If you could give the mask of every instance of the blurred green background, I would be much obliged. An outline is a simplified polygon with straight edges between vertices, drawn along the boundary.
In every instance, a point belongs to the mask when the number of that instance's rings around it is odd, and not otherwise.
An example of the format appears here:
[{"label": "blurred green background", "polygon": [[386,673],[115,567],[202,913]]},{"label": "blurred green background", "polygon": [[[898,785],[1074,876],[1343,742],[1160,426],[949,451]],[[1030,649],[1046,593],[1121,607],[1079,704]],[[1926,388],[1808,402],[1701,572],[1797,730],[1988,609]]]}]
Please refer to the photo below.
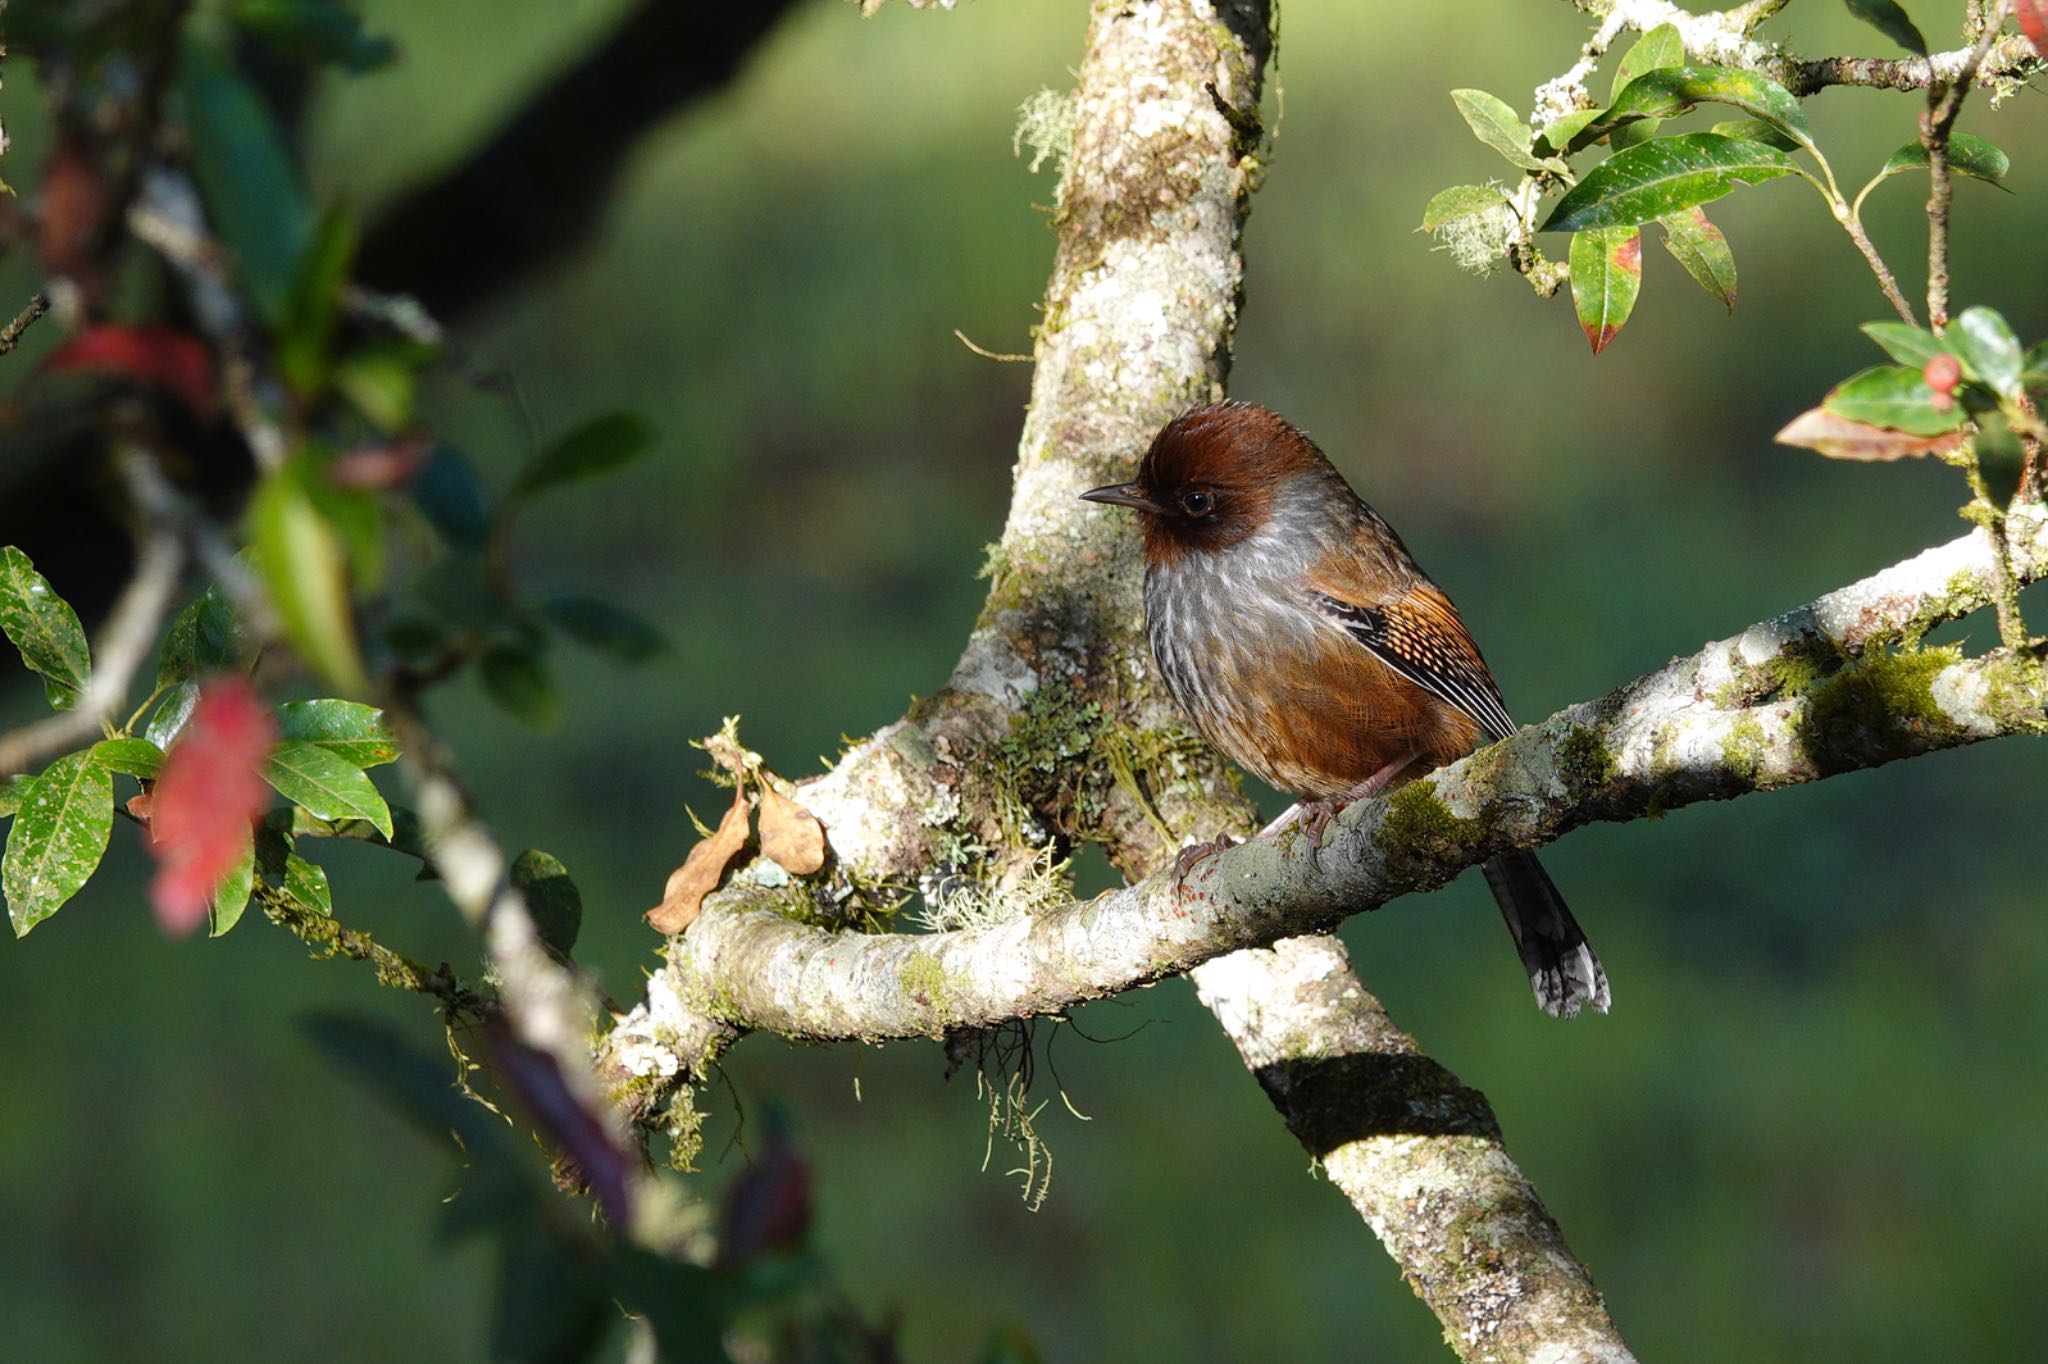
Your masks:
[{"label": "blurred green background", "polygon": [[[675,651],[634,673],[561,652],[568,723],[536,738],[463,691],[437,710],[504,840],[562,856],[590,906],[579,956],[630,999],[657,943],[638,918],[693,837],[684,807],[719,804],[688,744],[733,711],[776,768],[798,774],[943,680],[979,601],[981,547],[998,533],[1029,370],[972,356],[950,333],[1024,351],[1051,253],[1050,180],[1010,154],[1014,109],[1037,89],[1071,85],[1087,9],[1079,0],[981,0],[938,14],[799,3],[726,90],[654,129],[634,152],[593,245],[462,321],[464,344],[515,374],[544,431],[625,406],[662,427],[662,455],[525,523],[516,551],[522,581],[609,591],[662,625]],[[2046,1332],[2048,947],[2041,827],[2048,775],[2039,746],[2014,740],[1648,823],[1581,831],[1546,855],[1613,975],[1614,1015],[1561,1026],[1535,1011],[1477,878],[1346,927],[1361,974],[1432,1053],[1492,1098],[1514,1149],[1645,1359],[1855,1361],[2035,1358]],[[1558,0],[1496,0],[1485,7],[1296,2],[1286,6],[1270,177],[1255,201],[1233,390],[1302,422],[1460,602],[1520,714],[1534,718],[1959,532],[1957,475],[1936,465],[1846,466],[1770,445],[1771,432],[1877,353],[1853,329],[1888,312],[1848,243],[1796,182],[1744,191],[1715,210],[1743,273],[1732,319],[1653,249],[1640,309],[1614,348],[1593,359],[1562,301],[1461,275],[1413,229],[1431,192],[1505,170],[1464,131],[1446,91],[1480,85],[1515,102],[1574,57],[1585,22]],[[450,1159],[314,1055],[295,1020],[320,1007],[379,1013],[434,1047],[432,1012],[255,920],[220,942],[165,940],[142,907],[140,846],[119,829],[107,871],[67,911],[0,954],[0,1359],[482,1359],[490,1257],[432,1240]],[[1028,1211],[1001,1144],[983,1172],[985,1109],[932,1045],[809,1049],[750,1039],[727,1067],[750,1112],[780,1101],[818,1178],[817,1242],[865,1310],[900,1309],[908,1359],[971,1360],[998,1327],[1021,1324],[1050,1359],[1446,1359],[1437,1328],[1338,1194],[1319,1180],[1182,981],[1081,1011],[1096,1046],[1062,1030],[1053,1060],[1083,1123],[1054,1101],[1039,1120],[1056,1159],[1049,1201]],[[363,10],[402,50],[394,67],[322,85],[305,130],[318,193],[368,210],[462,156],[522,96],[599,38],[622,8],[610,0],[373,0]],[[2014,153],[2013,196],[1959,184],[1956,296],[1999,305],[2029,341],[2048,333],[2048,105],[2033,91],[1963,121]],[[343,913],[426,960],[470,958],[447,904],[357,848],[323,850]],[[1845,179],[1914,135],[1914,98],[1839,90],[1808,106]],[[427,410],[501,484],[531,443],[505,402],[445,381]],[[1922,276],[1921,191],[1903,180],[1876,195],[1872,230],[1913,290]],[[1773,29],[1801,51],[1884,51],[1835,6],[1808,0]],[[17,182],[40,155],[37,81],[22,61],[5,72]],[[709,1181],[740,1169],[726,1094],[710,1092]],[[35,688],[8,667],[0,720],[35,713]],[[56,336],[35,334],[0,376],[12,393]],[[0,299],[27,295],[33,263],[0,261]],[[1923,26],[1952,33],[1961,4],[1922,0]]]}]

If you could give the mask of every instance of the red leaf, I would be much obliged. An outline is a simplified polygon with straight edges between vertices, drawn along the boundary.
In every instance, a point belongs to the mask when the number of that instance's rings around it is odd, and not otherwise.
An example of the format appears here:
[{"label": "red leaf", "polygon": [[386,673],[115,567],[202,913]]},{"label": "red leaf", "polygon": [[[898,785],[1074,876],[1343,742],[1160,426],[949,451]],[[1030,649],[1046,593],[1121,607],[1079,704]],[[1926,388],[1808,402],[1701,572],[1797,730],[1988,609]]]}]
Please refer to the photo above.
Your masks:
[{"label": "red leaf", "polygon": [[56,372],[101,372],[118,374],[136,382],[172,392],[199,416],[210,417],[215,406],[215,379],[212,355],[204,341],[190,332],[170,326],[102,324],[88,327],[52,352],[44,362],[44,369]]},{"label": "red leaf", "polygon": [[2048,0],[2013,0],[2013,14],[2018,26],[2043,60],[2048,60]]},{"label": "red leaf", "polygon": [[432,450],[431,441],[412,437],[382,445],[361,446],[343,453],[326,468],[325,477],[332,486],[345,489],[378,492],[388,491],[407,485],[423,465]]},{"label": "red leaf", "polygon": [[728,1185],[721,1210],[716,1263],[719,1268],[731,1269],[745,1266],[764,1255],[793,1250],[802,1244],[812,1220],[811,1176],[807,1165],[787,1140],[774,1135],[756,1160]]},{"label": "red leaf", "polygon": [[248,684],[235,677],[219,677],[205,683],[183,734],[167,753],[149,805],[153,850],[160,868],[150,887],[151,904],[166,933],[185,934],[205,923],[207,902],[241,855],[252,825],[270,802],[260,770],[276,734],[272,714]]}]

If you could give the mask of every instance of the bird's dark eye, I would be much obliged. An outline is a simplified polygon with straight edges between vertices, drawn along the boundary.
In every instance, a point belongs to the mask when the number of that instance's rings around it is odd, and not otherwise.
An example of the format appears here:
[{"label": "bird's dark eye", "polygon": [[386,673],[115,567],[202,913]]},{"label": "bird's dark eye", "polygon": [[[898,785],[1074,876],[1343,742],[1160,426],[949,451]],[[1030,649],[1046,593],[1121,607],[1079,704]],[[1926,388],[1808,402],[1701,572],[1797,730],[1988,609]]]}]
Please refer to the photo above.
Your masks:
[{"label": "bird's dark eye", "polygon": [[1203,517],[1208,515],[1214,510],[1214,498],[1210,492],[1200,489],[1192,489],[1182,493],[1179,500],[1181,508],[1188,516]]}]

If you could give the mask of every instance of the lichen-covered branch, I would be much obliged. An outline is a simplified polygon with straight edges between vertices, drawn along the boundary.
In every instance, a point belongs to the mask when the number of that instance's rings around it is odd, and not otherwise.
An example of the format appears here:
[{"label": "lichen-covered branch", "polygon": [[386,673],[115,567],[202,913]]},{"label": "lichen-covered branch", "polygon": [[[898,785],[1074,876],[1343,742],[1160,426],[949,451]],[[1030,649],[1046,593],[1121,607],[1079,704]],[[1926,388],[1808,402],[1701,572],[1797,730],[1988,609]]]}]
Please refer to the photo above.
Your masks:
[{"label": "lichen-covered branch", "polygon": [[[1970,64],[1972,49],[1966,48],[1919,57],[1891,59],[1841,56],[1805,59],[1777,44],[1753,37],[1754,29],[1782,5],[1753,3],[1702,13],[1684,9],[1668,0],[1571,0],[1576,7],[1602,20],[1596,49],[1588,48],[1587,56],[1595,60],[1621,31],[1647,32],[1665,23],[1677,27],[1688,57],[1695,62],[1746,69],[1766,75],[1798,96],[1839,85],[1908,90],[1955,82]],[[2014,35],[1991,44],[1972,76],[1986,86],[2001,80],[2024,79],[2040,70],[2042,65],[2024,38]],[[1533,119],[1538,127],[1577,108],[1593,107],[1582,83],[1594,65],[1589,59],[1561,78],[1539,90]]]},{"label": "lichen-covered branch", "polygon": [[[1207,858],[1180,884],[1170,875],[1023,918],[940,934],[841,935],[789,917],[786,897],[743,879],[710,901],[687,935],[672,942],[663,975],[668,1000],[726,1024],[809,1038],[923,1037],[1046,1013],[1188,970],[1227,952],[1329,927],[1350,914],[1444,884],[1465,868],[1510,848],[1542,845],[1587,822],[1633,820],[1692,803],[1784,787],[1995,736],[2043,731],[2043,698],[2036,660],[2004,650],[1976,658],[1917,643],[1932,624],[1988,603],[1994,589],[1994,556],[1981,530],[1724,640],[1595,700],[1579,704],[1387,797],[1353,805],[1332,823],[1319,850],[1298,827]],[[2015,571],[2030,580],[2048,563],[2048,517],[2037,504],[2010,514]]]},{"label": "lichen-covered branch", "polygon": [[1509,1156],[1489,1103],[1422,1051],[1358,982],[1336,938],[1284,938],[1270,948],[1241,951],[1202,965],[1191,976],[1203,1002],[1215,1014],[1295,1136],[1386,1245],[1417,1293],[1439,1317],[1461,1358],[1495,1364],[1626,1364],[1633,1360],[1585,1269],[1575,1260],[1536,1191]]}]

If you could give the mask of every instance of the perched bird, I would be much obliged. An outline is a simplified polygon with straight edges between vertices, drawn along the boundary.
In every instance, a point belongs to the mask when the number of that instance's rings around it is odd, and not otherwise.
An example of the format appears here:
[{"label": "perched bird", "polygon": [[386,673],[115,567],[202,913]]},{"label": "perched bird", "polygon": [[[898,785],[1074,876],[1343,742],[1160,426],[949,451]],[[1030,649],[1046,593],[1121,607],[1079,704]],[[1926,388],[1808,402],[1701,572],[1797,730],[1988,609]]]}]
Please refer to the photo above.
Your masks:
[{"label": "perched bird", "polygon": [[[1168,423],[1152,442],[1134,483],[1096,488],[1081,496],[1140,512],[1145,556],[1144,598],[1150,646],[1170,693],[1211,743],[1265,782],[1308,799],[1288,815],[1322,825],[1343,805],[1421,775],[1516,729],[1487,666],[1448,597],[1423,572],[1391,527],[1359,498],[1309,437],[1267,408],[1235,401],[1194,407]],[[1556,1016],[1610,1007],[1606,974],[1557,889],[1532,852],[1519,851],[1488,860],[1482,868],[1518,948],[1539,1005]]]}]

